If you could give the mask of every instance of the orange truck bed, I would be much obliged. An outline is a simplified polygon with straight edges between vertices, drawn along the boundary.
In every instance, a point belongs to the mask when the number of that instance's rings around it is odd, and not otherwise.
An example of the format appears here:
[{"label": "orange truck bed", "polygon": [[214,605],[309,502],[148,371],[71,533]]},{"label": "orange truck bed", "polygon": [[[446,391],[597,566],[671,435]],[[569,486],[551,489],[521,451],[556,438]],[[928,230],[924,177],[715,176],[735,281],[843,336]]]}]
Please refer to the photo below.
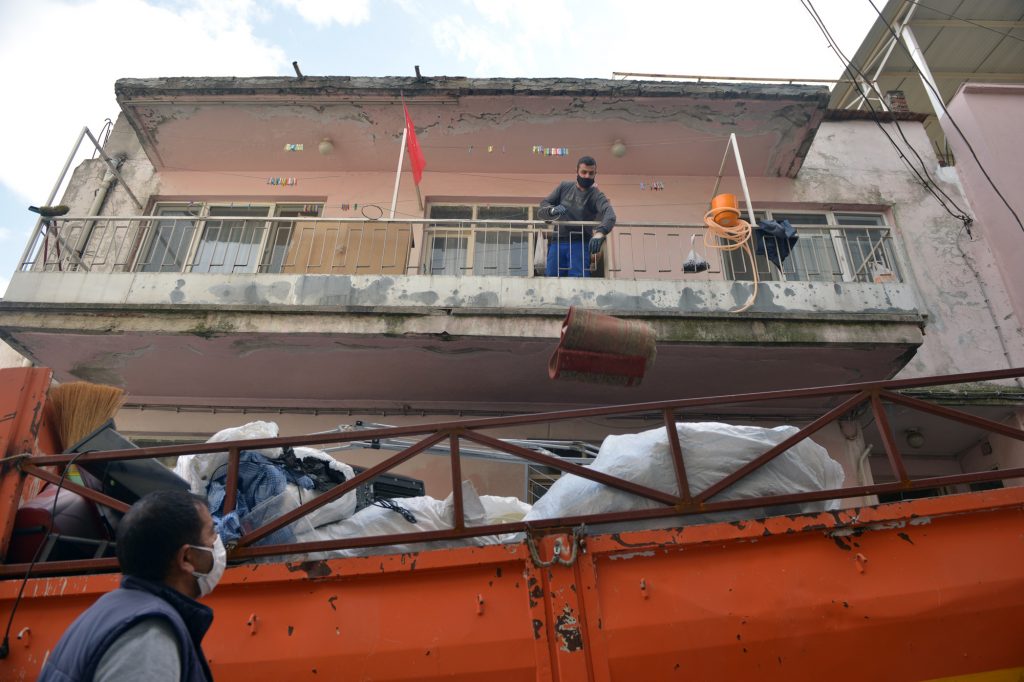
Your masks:
[{"label": "orange truck bed", "polygon": [[[231,567],[209,601],[216,619],[203,644],[217,680],[595,680],[1024,680],[1024,488],[1012,487],[823,513],[653,530],[589,533],[577,521],[526,529],[528,540],[518,543],[301,563],[263,563]],[[10,630],[10,652],[0,662],[0,680],[33,680],[63,631],[74,618],[119,581],[101,565],[28,579]],[[4,547],[10,539],[10,511],[23,493],[28,460],[11,455],[18,452],[52,452],[43,407],[46,381],[25,373],[16,399],[0,390],[0,452],[7,453],[0,488]],[[0,565],[0,610],[5,624],[22,587],[17,566]]]},{"label": "orange truck bed", "polygon": [[[1020,680],[1024,676],[1024,488],[1009,488],[817,515],[589,536],[554,535],[541,540],[536,548],[541,564],[553,558],[553,543],[563,544],[560,557],[569,564],[569,545],[580,543],[572,565],[536,566],[526,543],[317,562],[232,567],[209,600],[216,621],[203,644],[217,680]],[[65,627],[101,594],[116,587],[118,575],[30,579],[11,631],[11,654],[0,663],[0,679],[32,680]],[[0,582],[1,613],[8,614],[19,588],[18,580]]]}]

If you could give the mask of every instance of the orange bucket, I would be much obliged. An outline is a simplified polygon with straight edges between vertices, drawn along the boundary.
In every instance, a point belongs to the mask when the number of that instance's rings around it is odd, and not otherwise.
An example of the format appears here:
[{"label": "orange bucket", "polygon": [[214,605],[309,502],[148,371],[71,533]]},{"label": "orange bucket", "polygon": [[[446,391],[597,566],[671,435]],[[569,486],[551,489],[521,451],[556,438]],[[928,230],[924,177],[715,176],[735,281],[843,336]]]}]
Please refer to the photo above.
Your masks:
[{"label": "orange bucket", "polygon": [[717,223],[725,227],[730,227],[735,226],[740,218],[737,199],[735,195],[724,193],[716,195],[712,200],[711,207],[712,219]]}]

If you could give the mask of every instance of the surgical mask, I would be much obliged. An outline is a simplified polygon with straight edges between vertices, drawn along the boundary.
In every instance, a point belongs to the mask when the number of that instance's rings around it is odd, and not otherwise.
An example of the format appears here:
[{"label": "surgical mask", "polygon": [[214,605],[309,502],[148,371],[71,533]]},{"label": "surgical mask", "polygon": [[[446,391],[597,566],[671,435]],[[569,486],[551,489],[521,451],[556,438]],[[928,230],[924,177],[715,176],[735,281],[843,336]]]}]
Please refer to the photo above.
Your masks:
[{"label": "surgical mask", "polygon": [[205,573],[195,572],[192,574],[197,580],[200,592],[200,598],[204,597],[211,593],[217,585],[222,577],[226,567],[226,550],[219,535],[218,535],[212,548],[203,546],[190,545],[193,549],[197,549],[210,552],[213,557],[213,564],[209,572]]},{"label": "surgical mask", "polygon": [[590,188],[595,182],[595,178],[585,178],[577,175],[577,181],[579,185],[585,189]]}]

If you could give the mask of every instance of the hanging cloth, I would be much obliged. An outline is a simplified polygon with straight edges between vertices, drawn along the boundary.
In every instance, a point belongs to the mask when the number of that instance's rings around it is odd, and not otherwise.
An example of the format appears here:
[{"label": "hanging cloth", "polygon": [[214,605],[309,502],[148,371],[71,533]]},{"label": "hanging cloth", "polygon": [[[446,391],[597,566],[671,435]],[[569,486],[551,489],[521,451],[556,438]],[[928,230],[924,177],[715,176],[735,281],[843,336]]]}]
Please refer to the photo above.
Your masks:
[{"label": "hanging cloth", "polygon": [[759,221],[753,235],[756,255],[765,255],[768,260],[782,270],[782,264],[786,259],[799,239],[796,230],[786,219],[779,221]]}]

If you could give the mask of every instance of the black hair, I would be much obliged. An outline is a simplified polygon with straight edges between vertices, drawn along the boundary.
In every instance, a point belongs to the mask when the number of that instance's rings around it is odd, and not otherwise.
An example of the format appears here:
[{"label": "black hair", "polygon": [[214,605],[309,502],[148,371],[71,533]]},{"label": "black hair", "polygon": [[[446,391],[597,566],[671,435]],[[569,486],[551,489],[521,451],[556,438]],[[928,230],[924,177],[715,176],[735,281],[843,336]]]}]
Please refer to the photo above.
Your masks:
[{"label": "black hair", "polygon": [[596,160],[591,156],[587,155],[580,158],[577,163],[577,170],[580,165],[597,166]]},{"label": "black hair", "polygon": [[164,580],[169,573],[174,556],[184,544],[200,544],[203,528],[203,520],[199,512],[199,506],[207,507],[205,499],[184,491],[161,490],[149,493],[135,502],[118,524],[116,539],[116,551],[119,564],[123,574],[159,582]]}]

